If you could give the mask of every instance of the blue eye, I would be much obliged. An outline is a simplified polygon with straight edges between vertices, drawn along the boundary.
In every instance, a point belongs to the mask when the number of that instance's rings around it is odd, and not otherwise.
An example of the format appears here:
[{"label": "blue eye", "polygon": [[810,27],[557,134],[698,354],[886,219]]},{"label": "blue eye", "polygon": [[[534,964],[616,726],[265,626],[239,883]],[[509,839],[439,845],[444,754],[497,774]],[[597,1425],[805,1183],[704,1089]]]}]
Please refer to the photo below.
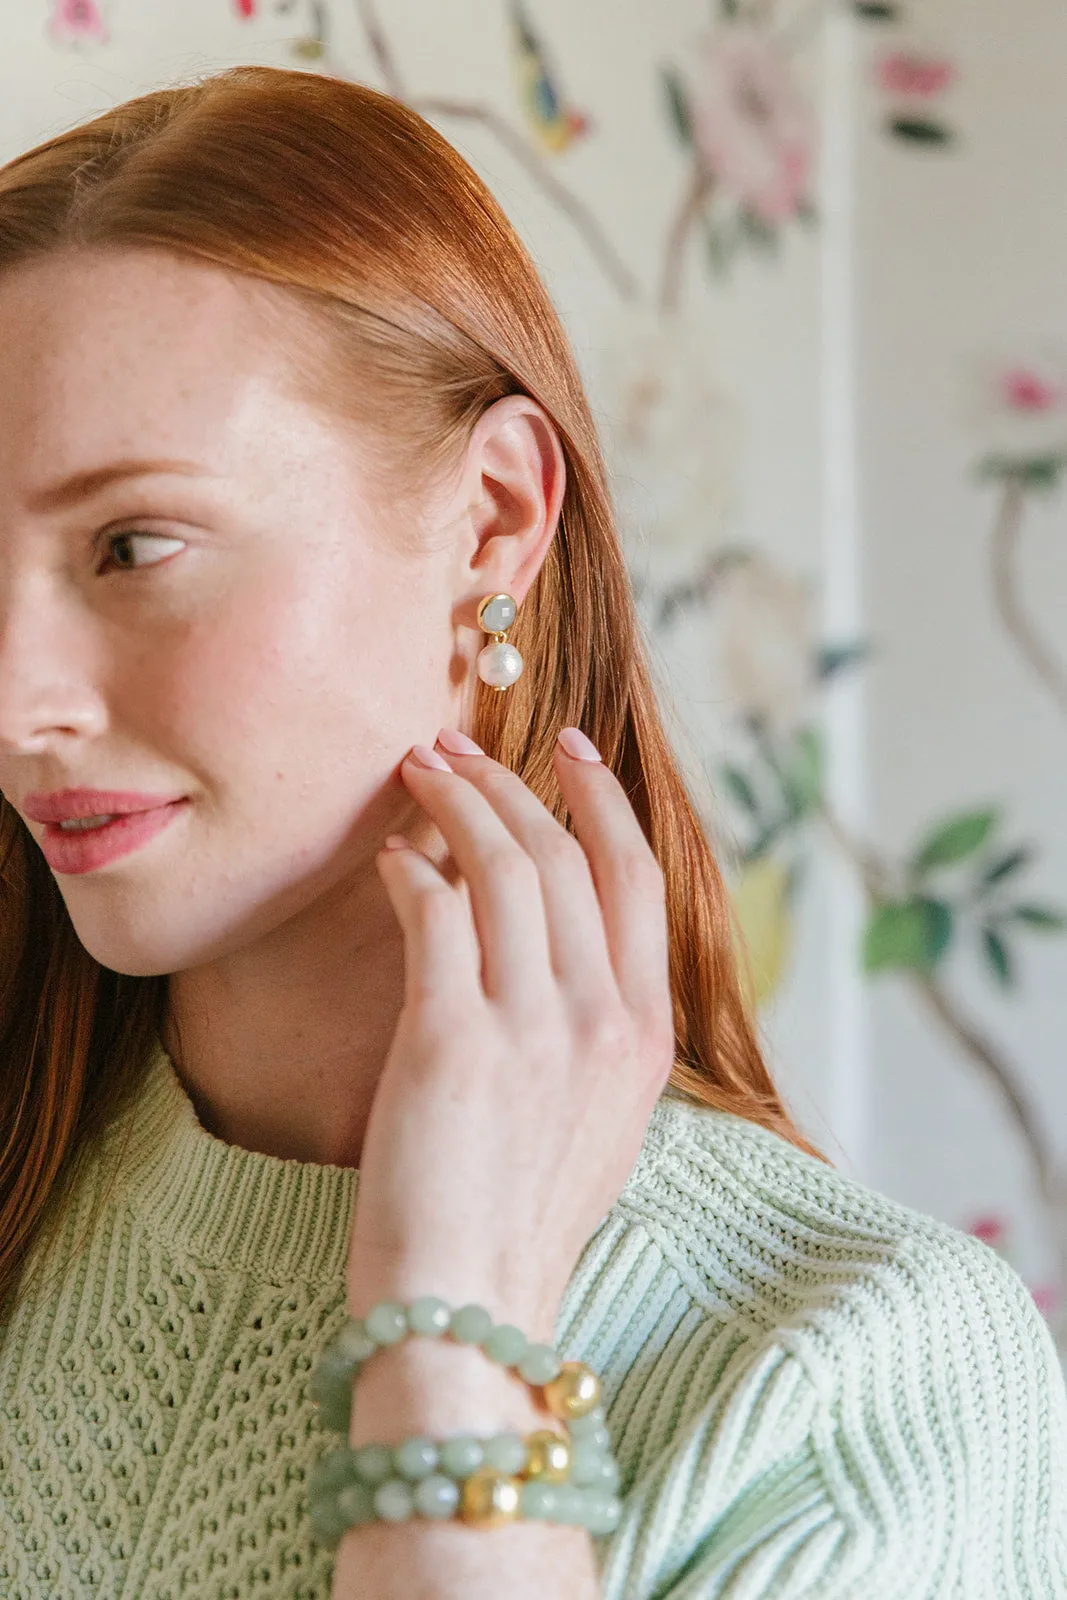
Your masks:
[{"label": "blue eye", "polygon": [[[181,545],[185,542],[168,536],[146,533],[127,532],[108,536],[107,545],[113,547],[130,543],[137,540],[166,545],[174,544]],[[113,561],[113,563],[119,571],[130,571],[139,570],[138,565],[124,560]],[[149,566],[161,564],[158,562],[147,562]]]}]

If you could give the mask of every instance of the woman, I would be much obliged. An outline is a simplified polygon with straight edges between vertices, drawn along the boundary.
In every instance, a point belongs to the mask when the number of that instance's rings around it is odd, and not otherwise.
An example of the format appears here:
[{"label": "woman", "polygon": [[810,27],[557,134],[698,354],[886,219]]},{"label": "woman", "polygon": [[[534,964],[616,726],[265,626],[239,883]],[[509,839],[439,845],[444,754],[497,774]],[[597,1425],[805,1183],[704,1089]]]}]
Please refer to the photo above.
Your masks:
[{"label": "woman", "polygon": [[[0,1194],[0,1595],[465,1600],[693,1600],[699,1596],[1050,1596],[1067,1594],[1067,1403],[1051,1340],[1018,1277],[986,1246],[838,1175],[793,1127],[764,1067],[735,972],[725,894],[656,712],[588,408],[562,331],[527,255],[484,186],[442,138],[406,108],[365,88],[312,75],[245,67],[135,100],[41,146],[0,171],[0,882],[3,1166]],[[484,1516],[420,1514],[403,1474],[380,1504],[370,1466],[407,1442],[444,1468],[446,1440],[504,1431],[528,1470],[482,1461],[494,1496]],[[600,1531],[571,1522],[579,1476],[536,1502],[531,1433],[546,1431],[561,1359],[575,1385],[600,1377]],[[315,1379],[346,1338],[349,1382],[339,1444]],[[538,1382],[503,1361],[512,1338],[556,1347]],[[316,1472],[330,1445],[355,1467],[324,1512]],[[398,1337],[435,1301],[452,1338]]]}]

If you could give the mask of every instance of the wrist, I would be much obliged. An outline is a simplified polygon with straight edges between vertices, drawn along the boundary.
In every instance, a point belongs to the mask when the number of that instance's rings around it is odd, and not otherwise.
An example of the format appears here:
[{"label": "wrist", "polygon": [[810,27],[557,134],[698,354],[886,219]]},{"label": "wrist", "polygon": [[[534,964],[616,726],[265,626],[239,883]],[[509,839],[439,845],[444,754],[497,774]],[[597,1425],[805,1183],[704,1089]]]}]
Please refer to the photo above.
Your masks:
[{"label": "wrist", "polygon": [[354,1383],[349,1441],[353,1447],[371,1442],[394,1444],[415,1433],[436,1437],[458,1432],[486,1435],[507,1431],[525,1433],[548,1426],[558,1430],[560,1425],[521,1379],[491,1361],[481,1349],[444,1340],[410,1339],[378,1351],[360,1372]]}]

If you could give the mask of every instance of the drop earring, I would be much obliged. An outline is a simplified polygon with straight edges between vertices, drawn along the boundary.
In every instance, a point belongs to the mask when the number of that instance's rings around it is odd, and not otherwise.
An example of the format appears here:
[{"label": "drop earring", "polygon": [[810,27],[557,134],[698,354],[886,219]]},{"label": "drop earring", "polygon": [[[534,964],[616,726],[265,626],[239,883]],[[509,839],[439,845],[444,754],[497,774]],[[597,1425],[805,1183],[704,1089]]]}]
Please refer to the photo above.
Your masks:
[{"label": "drop earring", "polygon": [[517,609],[516,601],[507,593],[497,593],[484,597],[478,608],[478,623],[482,630],[495,636],[494,642],[486,644],[477,657],[478,676],[490,687],[497,690],[505,690],[515,682],[523,671],[523,660],[515,646],[506,640],[506,633],[515,620]]}]

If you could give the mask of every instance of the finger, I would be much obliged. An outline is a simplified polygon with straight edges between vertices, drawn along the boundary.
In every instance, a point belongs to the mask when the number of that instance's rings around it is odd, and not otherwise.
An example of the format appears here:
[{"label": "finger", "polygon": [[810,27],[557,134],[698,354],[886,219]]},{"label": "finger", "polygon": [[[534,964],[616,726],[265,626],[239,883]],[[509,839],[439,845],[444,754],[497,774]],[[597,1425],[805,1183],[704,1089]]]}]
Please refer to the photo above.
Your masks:
[{"label": "finger", "polygon": [[574,757],[557,741],[554,759],[557,778],[577,834],[587,856],[600,905],[611,962],[622,997],[633,1014],[664,1025],[670,1021],[669,944],[663,874],[619,780],[600,759],[592,744],[586,741],[593,757]]},{"label": "finger", "polygon": [[439,1004],[446,999],[466,1007],[482,998],[479,975],[480,957],[469,910],[463,898],[446,880],[435,865],[401,836],[390,836],[400,841],[399,847],[382,850],[377,857],[378,869],[403,932],[405,963],[405,1004],[415,1008],[430,1002]]},{"label": "finger", "polygon": [[[606,941],[604,923],[588,859],[580,842],[563,827],[516,774],[472,746],[472,752],[457,752],[450,743],[445,747],[455,770],[485,796],[516,841],[534,861],[539,874],[552,971],[559,985],[568,991],[574,1015],[596,1013],[608,998],[618,1002],[618,991]],[[443,730],[454,740],[453,730]]]},{"label": "finger", "polygon": [[463,781],[453,769],[440,770],[424,767],[410,754],[401,765],[401,773],[413,794],[439,828],[468,886],[475,930],[481,953],[482,984],[486,996],[514,1006],[532,1009],[542,1006],[553,983],[544,907],[537,868],[486,799],[472,784]]}]

